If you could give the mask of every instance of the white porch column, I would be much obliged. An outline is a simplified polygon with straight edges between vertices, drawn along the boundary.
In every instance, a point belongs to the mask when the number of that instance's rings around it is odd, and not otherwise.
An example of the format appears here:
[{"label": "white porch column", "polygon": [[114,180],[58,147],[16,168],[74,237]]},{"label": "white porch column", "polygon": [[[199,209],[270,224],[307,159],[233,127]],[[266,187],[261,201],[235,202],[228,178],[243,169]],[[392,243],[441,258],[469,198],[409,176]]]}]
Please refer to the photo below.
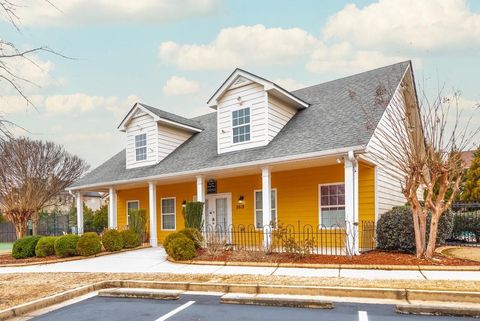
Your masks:
[{"label": "white porch column", "polygon": [[109,196],[108,217],[108,225],[109,229],[117,229],[117,197],[116,190],[112,185],[109,189]]},{"label": "white porch column", "polygon": [[153,182],[149,182],[149,211],[150,241],[150,245],[153,247],[158,247],[157,232],[157,219],[156,196],[156,184]]},{"label": "white porch column", "polygon": [[345,195],[345,209],[346,231],[346,249],[347,255],[355,255],[359,253],[359,244],[358,221],[358,165],[356,160],[352,151],[350,151],[344,159]]},{"label": "white porch column", "polygon": [[[196,197],[198,202],[202,202],[205,203],[205,177],[202,175],[200,175],[196,177],[196,185],[197,187],[196,192],[197,190]],[[206,228],[205,206],[204,205],[203,210],[202,219],[204,227]]]},{"label": "white porch column", "polygon": [[77,233],[78,235],[82,235],[84,230],[83,209],[83,196],[81,192],[80,191],[76,193],[76,199],[77,219]]},{"label": "white porch column", "polygon": [[269,249],[271,242],[271,230],[270,223],[272,219],[271,214],[271,172],[269,167],[263,167],[262,170],[262,220],[264,236],[263,240],[263,244],[265,249]]}]

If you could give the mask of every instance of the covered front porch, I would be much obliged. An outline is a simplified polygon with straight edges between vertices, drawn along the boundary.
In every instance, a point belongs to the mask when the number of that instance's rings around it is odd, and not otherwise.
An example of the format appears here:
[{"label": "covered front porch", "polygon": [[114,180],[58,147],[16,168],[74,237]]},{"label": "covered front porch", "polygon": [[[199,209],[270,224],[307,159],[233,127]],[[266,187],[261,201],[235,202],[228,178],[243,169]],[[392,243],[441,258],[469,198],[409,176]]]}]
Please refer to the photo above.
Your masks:
[{"label": "covered front porch", "polygon": [[[327,246],[332,249],[331,254],[358,253],[366,241],[362,232],[366,222],[376,222],[375,181],[375,166],[359,159],[350,153],[325,157],[258,165],[254,164],[240,167],[222,168],[201,172],[180,174],[126,182],[118,182],[111,185],[76,191],[77,212],[80,234],[83,227],[82,194],[88,191],[100,191],[109,193],[109,207],[108,224],[109,228],[125,229],[128,225],[128,210],[133,209],[145,209],[148,216],[147,231],[150,244],[156,248],[170,232],[184,229],[183,206],[187,201],[200,201],[205,203],[204,216],[204,233],[222,231],[233,245],[239,244],[239,231],[255,237],[255,246],[270,247],[275,244],[274,231],[280,227],[294,227],[298,236],[301,230],[314,237],[317,247]],[[340,230],[344,237],[337,237],[332,242],[332,235],[339,235]]]}]

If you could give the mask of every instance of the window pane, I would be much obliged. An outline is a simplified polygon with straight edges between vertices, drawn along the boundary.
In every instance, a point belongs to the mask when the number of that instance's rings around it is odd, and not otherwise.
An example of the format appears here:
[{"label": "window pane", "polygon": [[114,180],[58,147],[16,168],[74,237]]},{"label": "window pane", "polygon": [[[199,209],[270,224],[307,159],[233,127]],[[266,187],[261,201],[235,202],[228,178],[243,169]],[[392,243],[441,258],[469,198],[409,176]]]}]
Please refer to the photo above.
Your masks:
[{"label": "window pane", "polygon": [[138,209],[139,207],[139,206],[138,202],[128,202],[128,210],[134,209]]},{"label": "window pane", "polygon": [[333,195],[330,195],[329,198],[329,205],[335,205],[339,204],[337,202],[337,196]]},{"label": "window pane", "polygon": [[263,204],[262,193],[261,191],[257,191],[255,194],[256,200],[255,204],[256,206],[256,210],[261,210],[263,208]]},{"label": "window pane", "polygon": [[330,185],[329,188],[329,194],[332,195],[336,195],[338,190],[337,185]]},{"label": "window pane", "polygon": [[327,227],[331,227],[335,225],[342,226],[344,226],[345,222],[345,208],[341,207],[338,207],[334,208],[330,208],[322,209],[321,214],[321,224],[322,224]]},{"label": "window pane", "polygon": [[322,195],[321,198],[321,206],[325,206],[330,205],[329,201],[329,197],[327,194],[326,196]]},{"label": "window pane", "polygon": [[338,198],[338,205],[345,205],[345,196],[343,195],[339,195]]},{"label": "window pane", "polygon": [[322,197],[324,195],[328,195],[328,186],[321,186],[321,193]]},{"label": "window pane", "polygon": [[165,215],[164,213],[162,216],[162,229],[175,229],[175,216],[171,214]]},{"label": "window pane", "polygon": [[261,228],[263,227],[263,223],[262,221],[263,219],[262,212],[261,210],[257,210],[256,212],[255,210],[256,220],[256,228]]}]

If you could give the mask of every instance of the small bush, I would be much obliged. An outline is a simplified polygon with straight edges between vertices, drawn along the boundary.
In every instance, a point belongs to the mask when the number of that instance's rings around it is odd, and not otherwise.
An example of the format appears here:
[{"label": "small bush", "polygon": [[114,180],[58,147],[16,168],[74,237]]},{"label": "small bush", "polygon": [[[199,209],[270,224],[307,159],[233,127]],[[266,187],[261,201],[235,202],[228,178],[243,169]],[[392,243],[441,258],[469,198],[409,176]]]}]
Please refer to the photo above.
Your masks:
[{"label": "small bush", "polygon": [[134,231],[130,230],[123,230],[125,231],[121,231],[120,234],[123,240],[124,244],[124,248],[133,248],[137,247],[141,244],[138,235]]},{"label": "small bush", "polygon": [[186,237],[178,237],[170,241],[166,249],[168,255],[174,259],[179,261],[186,260],[191,260],[196,256],[196,252],[194,242]]},{"label": "small bush", "polygon": [[35,248],[38,242],[42,237],[40,236],[28,236],[17,240],[14,244],[12,250],[12,255],[15,259],[19,259],[31,257],[35,256]]},{"label": "small bush", "polygon": [[54,244],[55,255],[59,257],[66,257],[78,255],[76,250],[77,244],[80,238],[81,237],[75,234],[66,234],[68,235],[64,235],[57,238]]},{"label": "small bush", "polygon": [[124,246],[124,241],[121,235],[117,230],[111,229],[112,230],[108,230],[103,234],[102,241],[103,245],[106,251],[112,252],[121,250]]},{"label": "small bush", "polygon": [[82,256],[89,256],[97,254],[101,252],[102,244],[100,239],[98,235],[94,232],[88,232],[84,234],[83,234],[78,241],[76,249],[78,254]]},{"label": "small bush", "polygon": [[193,241],[196,249],[201,248],[204,240],[203,236],[199,230],[195,228],[186,228],[178,232],[184,235]]},{"label": "small bush", "polygon": [[58,237],[52,236],[47,236],[40,238],[35,248],[35,253],[36,257],[44,257],[54,255],[55,253],[54,245],[57,238]]},{"label": "small bush", "polygon": [[[402,207],[395,207],[388,212],[382,215],[378,221],[376,230],[377,236],[377,248],[384,250],[396,250],[410,252],[415,252],[415,238],[412,214],[410,207],[404,206]],[[437,245],[443,244],[451,235],[453,227],[453,217],[452,212],[448,211],[441,216],[438,227],[437,241]],[[427,219],[427,240],[428,240],[430,225],[430,216]]]},{"label": "small bush", "polygon": [[163,245],[166,250],[170,243],[170,242],[177,238],[187,238],[187,236],[184,236],[186,235],[179,232],[174,232],[169,234],[164,238]]},{"label": "small bush", "polygon": [[134,231],[138,236],[140,240],[140,242],[144,242],[146,239],[146,227],[147,219],[146,210],[144,209],[133,209],[129,211],[129,216],[128,225],[129,229]]}]

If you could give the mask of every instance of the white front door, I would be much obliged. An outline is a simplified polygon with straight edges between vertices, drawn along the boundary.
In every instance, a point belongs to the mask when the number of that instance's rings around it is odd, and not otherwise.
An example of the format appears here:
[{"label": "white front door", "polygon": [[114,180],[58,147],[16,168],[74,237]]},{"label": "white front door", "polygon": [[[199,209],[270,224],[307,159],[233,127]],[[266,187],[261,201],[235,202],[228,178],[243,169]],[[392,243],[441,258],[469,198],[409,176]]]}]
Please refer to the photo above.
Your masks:
[{"label": "white front door", "polygon": [[206,196],[205,206],[206,220],[206,225],[207,229],[214,229],[220,232],[226,233],[228,231],[232,221],[231,200],[231,193],[223,193],[221,194],[214,194]]}]

